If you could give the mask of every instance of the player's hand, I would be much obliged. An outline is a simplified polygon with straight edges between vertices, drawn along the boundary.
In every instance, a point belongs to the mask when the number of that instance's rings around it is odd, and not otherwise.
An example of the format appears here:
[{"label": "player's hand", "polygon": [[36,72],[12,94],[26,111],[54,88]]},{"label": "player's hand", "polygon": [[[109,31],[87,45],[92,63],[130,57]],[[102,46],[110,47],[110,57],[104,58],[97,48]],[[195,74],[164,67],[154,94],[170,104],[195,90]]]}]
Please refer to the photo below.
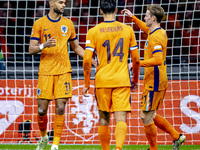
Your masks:
[{"label": "player's hand", "polygon": [[44,43],[44,47],[53,47],[57,45],[57,42],[55,38],[56,37],[52,37]]},{"label": "player's hand", "polygon": [[129,63],[128,66],[129,71],[133,70],[132,69],[132,63]]},{"label": "player's hand", "polygon": [[124,9],[120,12],[123,14],[126,14],[130,17],[134,16],[133,15],[128,9]]},{"label": "player's hand", "polygon": [[133,87],[131,87],[131,92],[133,92],[137,90],[138,88],[138,83],[133,82]]},{"label": "player's hand", "polygon": [[89,86],[88,88],[84,87],[82,93],[83,91],[83,95],[87,97],[87,94],[86,94],[89,89]]}]

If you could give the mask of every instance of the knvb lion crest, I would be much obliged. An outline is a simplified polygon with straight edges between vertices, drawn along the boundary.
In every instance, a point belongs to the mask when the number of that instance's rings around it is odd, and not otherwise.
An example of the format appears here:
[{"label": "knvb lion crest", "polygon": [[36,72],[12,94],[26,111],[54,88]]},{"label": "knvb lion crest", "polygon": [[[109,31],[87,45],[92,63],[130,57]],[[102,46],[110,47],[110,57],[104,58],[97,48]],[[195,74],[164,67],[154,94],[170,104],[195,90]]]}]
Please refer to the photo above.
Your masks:
[{"label": "knvb lion crest", "polygon": [[[75,87],[71,90],[77,94],[75,96],[74,93],[71,100],[69,103],[66,108],[67,110],[65,111],[66,113],[65,123],[68,130],[73,134],[77,136],[86,141],[87,141],[94,137],[98,135],[97,130],[97,124],[99,119],[98,116],[97,104],[96,103],[95,96],[91,94],[88,94],[88,97],[84,97],[83,95],[79,96],[79,95],[82,91],[83,87],[83,85],[81,86]],[[92,88],[94,88],[94,86],[89,87]]]},{"label": "knvb lion crest", "polygon": [[63,25],[61,26],[61,30],[64,34],[67,33],[68,29],[67,26]]}]

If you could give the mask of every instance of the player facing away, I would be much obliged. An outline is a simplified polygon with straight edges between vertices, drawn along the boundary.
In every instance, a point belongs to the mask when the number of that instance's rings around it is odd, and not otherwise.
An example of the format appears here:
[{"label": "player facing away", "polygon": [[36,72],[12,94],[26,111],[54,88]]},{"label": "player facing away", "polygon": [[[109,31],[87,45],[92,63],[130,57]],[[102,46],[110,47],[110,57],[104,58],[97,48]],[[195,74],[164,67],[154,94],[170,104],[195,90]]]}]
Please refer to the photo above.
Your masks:
[{"label": "player facing away", "polygon": [[[87,96],[86,93],[90,86],[91,62],[92,57],[94,52],[95,52],[98,58],[98,65],[96,70],[95,81],[95,92],[99,110],[99,121],[98,134],[102,149],[105,150],[110,150],[110,140],[111,138],[109,126],[110,116],[110,112],[114,111],[116,126],[115,132],[116,146],[116,150],[121,150],[123,146],[126,137],[127,129],[126,119],[127,113],[131,111],[130,100],[132,99],[130,98],[131,90],[134,91],[138,88],[139,68],[139,54],[134,32],[130,25],[128,26],[115,20],[115,14],[117,13],[116,2],[115,0],[101,0],[100,7],[100,12],[103,16],[104,20],[103,22],[92,28],[88,32],[86,38],[86,44],[85,53],[83,61],[84,75],[84,84],[83,95]],[[133,68],[133,77],[132,82],[129,75],[128,64],[128,56],[130,52],[132,60]]]},{"label": "player facing away", "polygon": [[121,12],[127,14],[134,21],[136,25],[148,35],[144,48],[144,60],[140,60],[140,66],[145,67],[144,82],[144,87],[143,94],[141,102],[141,119],[144,124],[145,133],[150,145],[150,150],[157,150],[157,135],[156,126],[165,132],[170,134],[174,141],[173,150],[178,150],[181,145],[186,139],[185,135],[178,133],[170,124],[166,119],[162,117],[155,113],[159,108],[163,102],[166,91],[167,85],[167,71],[166,73],[167,68],[166,61],[167,43],[168,39],[165,30],[160,27],[161,21],[164,15],[164,10],[161,6],[157,5],[148,5],[147,8],[146,14],[144,19],[146,23],[145,23],[134,16],[129,10],[125,9]]},{"label": "player facing away", "polygon": [[[37,95],[36,97],[38,105],[38,122],[41,138],[41,140],[36,149],[37,150],[43,150],[46,146],[48,142],[47,129],[47,113],[49,102],[53,99],[55,99],[55,105],[54,130],[53,144],[51,148],[53,150],[57,150],[60,141],[64,123],[65,117],[64,111],[67,100],[72,97],[71,66],[68,53],[68,40],[75,53],[82,57],[84,56],[84,51],[78,43],[76,36],[75,30],[72,21],[60,15],[64,13],[65,4],[66,0],[49,0],[50,8],[50,12],[45,16],[35,21],[32,30],[30,41],[29,50],[30,54],[35,54],[41,52],[41,57],[40,61],[39,74],[37,89]],[[93,60],[93,64],[95,64],[95,60]],[[40,45],[38,45],[40,41]]]}]

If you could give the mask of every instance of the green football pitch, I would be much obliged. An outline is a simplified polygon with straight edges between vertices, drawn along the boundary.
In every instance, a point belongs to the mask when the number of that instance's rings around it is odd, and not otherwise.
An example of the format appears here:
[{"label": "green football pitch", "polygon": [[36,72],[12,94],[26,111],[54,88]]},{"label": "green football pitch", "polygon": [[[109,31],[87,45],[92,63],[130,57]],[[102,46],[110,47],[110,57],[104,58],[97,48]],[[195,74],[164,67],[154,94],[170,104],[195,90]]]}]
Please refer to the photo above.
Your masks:
[{"label": "green football pitch", "polygon": [[[101,146],[99,145],[60,145],[59,148],[59,150],[101,150]],[[28,144],[24,145],[20,145],[20,144],[13,145],[9,144],[10,145],[4,144],[0,144],[0,150],[35,150],[37,145]],[[147,145],[124,145],[123,148],[123,150],[146,150],[150,147]],[[179,150],[200,150],[200,145],[182,145]],[[172,145],[159,145],[158,148],[160,150],[172,150]],[[50,150],[51,146],[52,145],[48,145],[46,148],[46,150]],[[111,145],[111,149],[109,150],[114,150],[115,148],[115,146],[113,145]]]}]

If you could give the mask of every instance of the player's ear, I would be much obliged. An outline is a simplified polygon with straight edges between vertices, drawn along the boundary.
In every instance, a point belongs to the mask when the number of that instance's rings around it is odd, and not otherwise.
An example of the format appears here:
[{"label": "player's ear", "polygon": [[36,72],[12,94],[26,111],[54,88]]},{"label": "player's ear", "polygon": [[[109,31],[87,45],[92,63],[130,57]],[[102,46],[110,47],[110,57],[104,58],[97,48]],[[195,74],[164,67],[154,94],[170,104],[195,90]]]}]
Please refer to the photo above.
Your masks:
[{"label": "player's ear", "polygon": [[153,21],[157,22],[157,20],[156,16],[153,15],[153,17],[152,15]]},{"label": "player's ear", "polygon": [[103,15],[103,12],[100,8],[100,14]]},{"label": "player's ear", "polygon": [[53,7],[54,3],[54,0],[49,0],[49,3],[50,7]]},{"label": "player's ear", "polygon": [[118,12],[118,8],[115,8],[115,12],[113,13],[117,14]]}]

